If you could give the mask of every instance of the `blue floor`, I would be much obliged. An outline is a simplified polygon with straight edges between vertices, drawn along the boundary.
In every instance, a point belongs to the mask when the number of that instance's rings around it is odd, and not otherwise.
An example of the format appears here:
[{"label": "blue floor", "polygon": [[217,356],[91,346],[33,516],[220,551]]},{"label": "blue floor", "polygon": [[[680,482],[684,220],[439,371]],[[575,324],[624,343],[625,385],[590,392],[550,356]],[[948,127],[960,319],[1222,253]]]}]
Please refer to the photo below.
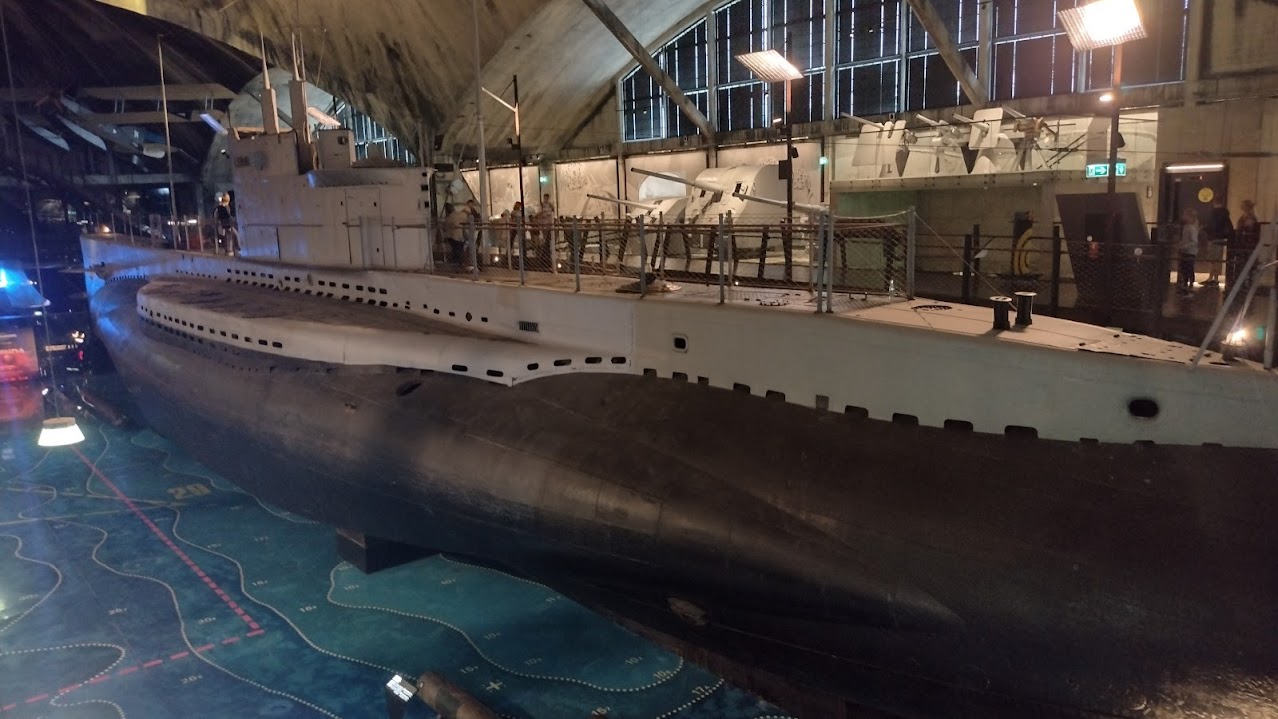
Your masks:
[{"label": "blue floor", "polygon": [[[394,672],[413,678],[429,669],[444,674],[504,717],[585,718],[598,710],[621,719],[784,717],[782,711],[591,613],[544,586],[439,555],[369,576],[336,559],[333,529],[269,507],[187,458],[166,440],[149,431],[126,431],[82,422],[89,440],[79,446],[44,451],[29,429],[10,434],[0,446],[0,719],[131,717],[386,717],[383,686]],[[409,716],[435,716],[420,705]]]}]

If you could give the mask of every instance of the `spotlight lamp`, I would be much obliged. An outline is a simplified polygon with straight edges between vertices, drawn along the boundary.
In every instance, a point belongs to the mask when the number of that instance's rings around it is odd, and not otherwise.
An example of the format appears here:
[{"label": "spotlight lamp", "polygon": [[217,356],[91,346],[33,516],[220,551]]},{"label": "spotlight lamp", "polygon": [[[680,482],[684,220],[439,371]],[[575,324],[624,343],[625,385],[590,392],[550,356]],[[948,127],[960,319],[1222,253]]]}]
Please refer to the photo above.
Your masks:
[{"label": "spotlight lamp", "polygon": [[1144,39],[1147,35],[1135,0],[1095,0],[1088,4],[1057,12],[1075,50],[1088,51],[1119,45],[1133,40]]}]

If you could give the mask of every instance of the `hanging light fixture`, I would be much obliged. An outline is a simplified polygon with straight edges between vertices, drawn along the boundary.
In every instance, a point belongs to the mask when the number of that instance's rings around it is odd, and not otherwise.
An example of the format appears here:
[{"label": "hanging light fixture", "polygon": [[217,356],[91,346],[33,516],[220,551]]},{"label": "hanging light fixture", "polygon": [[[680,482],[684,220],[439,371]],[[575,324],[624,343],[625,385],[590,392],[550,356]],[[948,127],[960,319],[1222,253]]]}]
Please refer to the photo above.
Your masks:
[{"label": "hanging light fixture", "polygon": [[[62,417],[60,411],[60,390],[57,383],[55,365],[48,353],[52,343],[47,313],[39,311],[35,314],[42,316],[45,344],[45,356],[49,363],[49,372],[55,416],[44,420],[37,444],[45,447],[66,446],[84,441],[85,437],[74,417]],[[34,222],[34,209],[25,159],[19,113],[8,40],[5,4],[0,3],[0,39],[3,43],[11,101],[16,130],[15,134],[24,191],[36,273],[36,281],[43,299],[44,286]]]}]

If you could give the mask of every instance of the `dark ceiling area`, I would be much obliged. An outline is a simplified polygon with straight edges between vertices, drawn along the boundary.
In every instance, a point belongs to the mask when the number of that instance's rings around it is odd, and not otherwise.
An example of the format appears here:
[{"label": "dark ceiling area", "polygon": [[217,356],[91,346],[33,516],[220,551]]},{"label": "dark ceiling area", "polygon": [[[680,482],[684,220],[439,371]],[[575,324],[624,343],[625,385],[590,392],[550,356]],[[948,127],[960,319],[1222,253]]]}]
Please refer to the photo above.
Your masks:
[{"label": "dark ceiling area", "polygon": [[[185,187],[174,194],[190,205],[195,195],[189,186],[197,182],[216,132],[200,115],[224,121],[230,101],[262,68],[258,59],[181,27],[91,0],[0,0],[6,46],[0,99],[0,251],[30,254],[21,159],[25,160],[37,217],[46,224],[71,221],[123,211],[131,203],[163,192],[171,180]],[[172,150],[172,179],[166,150],[158,42],[163,44],[164,76]]]}]

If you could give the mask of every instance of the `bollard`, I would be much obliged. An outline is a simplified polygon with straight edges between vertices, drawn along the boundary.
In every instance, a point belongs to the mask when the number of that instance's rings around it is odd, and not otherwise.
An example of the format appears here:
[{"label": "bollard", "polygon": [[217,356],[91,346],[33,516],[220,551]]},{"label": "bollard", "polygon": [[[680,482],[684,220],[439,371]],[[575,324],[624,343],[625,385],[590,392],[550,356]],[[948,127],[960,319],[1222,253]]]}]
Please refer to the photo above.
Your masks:
[{"label": "bollard", "polygon": [[1020,291],[1015,293],[1016,299],[1016,325],[1022,327],[1029,327],[1032,323],[1032,306],[1036,293],[1029,291]]},{"label": "bollard", "polygon": [[993,305],[994,319],[993,329],[997,331],[1006,330],[1010,329],[1010,313],[1013,302],[1012,297],[1002,296],[995,296],[990,298]]}]

